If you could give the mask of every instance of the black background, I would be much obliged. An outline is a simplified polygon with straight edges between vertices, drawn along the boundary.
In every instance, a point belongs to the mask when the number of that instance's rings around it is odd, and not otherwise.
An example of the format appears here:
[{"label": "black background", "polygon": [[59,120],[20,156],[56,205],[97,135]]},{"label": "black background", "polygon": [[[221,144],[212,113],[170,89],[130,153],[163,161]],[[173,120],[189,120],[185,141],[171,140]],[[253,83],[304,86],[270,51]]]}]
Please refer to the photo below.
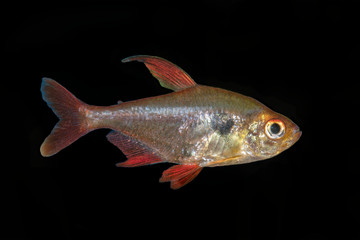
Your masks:
[{"label": "black background", "polygon": [[[4,169],[2,216],[7,224],[1,226],[0,239],[85,239],[92,237],[99,239],[297,239],[305,240],[342,239],[360,239],[358,130],[359,28],[359,8],[354,1],[278,1],[217,1],[75,1],[67,3],[61,1],[38,1],[18,2],[2,6],[2,49],[4,60],[2,86],[4,131],[11,130],[11,134],[6,134],[2,162],[11,166]],[[92,132],[51,158],[40,157],[39,147],[57,121],[56,117],[42,100],[40,92],[41,78],[46,76],[55,79],[86,103],[97,105],[113,105],[119,100],[125,101],[168,93],[167,89],[162,88],[141,63],[121,63],[122,58],[138,54],[157,55],[174,62],[190,74],[198,83],[220,87],[254,97],[271,108],[287,116],[300,126],[303,134],[298,143],[275,158],[245,165],[204,169],[194,181],[180,190],[171,190],[168,184],[157,183],[162,171],[172,165],[168,163],[136,168],[116,168],[115,163],[125,160],[124,155],[104,138],[109,130],[104,129]]]}]

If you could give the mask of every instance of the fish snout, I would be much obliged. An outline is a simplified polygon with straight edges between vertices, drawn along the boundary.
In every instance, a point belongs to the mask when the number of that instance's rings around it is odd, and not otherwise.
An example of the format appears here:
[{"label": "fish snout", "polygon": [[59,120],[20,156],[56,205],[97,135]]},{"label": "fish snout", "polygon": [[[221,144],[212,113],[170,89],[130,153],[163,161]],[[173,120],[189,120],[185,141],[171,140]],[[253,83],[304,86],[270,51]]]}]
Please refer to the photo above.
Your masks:
[{"label": "fish snout", "polygon": [[298,141],[302,134],[302,130],[301,132],[298,126],[294,124],[291,128],[291,129],[287,136],[288,136],[282,144],[281,147],[282,145],[283,150],[287,149],[293,145]]},{"label": "fish snout", "polygon": [[298,126],[296,124],[293,130],[292,144],[296,143],[298,141],[302,134],[302,132]]},{"label": "fish snout", "polygon": [[294,131],[294,135],[299,138],[300,138],[301,134],[302,136],[302,131],[300,129],[296,124],[295,127],[293,131]]}]

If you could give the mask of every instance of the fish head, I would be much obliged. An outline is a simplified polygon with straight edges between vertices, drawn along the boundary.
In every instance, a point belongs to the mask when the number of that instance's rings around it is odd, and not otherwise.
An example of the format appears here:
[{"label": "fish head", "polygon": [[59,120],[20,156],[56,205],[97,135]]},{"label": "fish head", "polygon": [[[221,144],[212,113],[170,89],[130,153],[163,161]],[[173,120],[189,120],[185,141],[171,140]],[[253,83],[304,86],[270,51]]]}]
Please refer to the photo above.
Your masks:
[{"label": "fish head", "polygon": [[245,139],[246,144],[252,155],[252,159],[256,160],[267,159],[277,155],[290,147],[299,140],[302,133],[297,125],[292,121],[288,118],[278,113],[269,110],[256,114],[252,119],[248,126],[247,133]]}]

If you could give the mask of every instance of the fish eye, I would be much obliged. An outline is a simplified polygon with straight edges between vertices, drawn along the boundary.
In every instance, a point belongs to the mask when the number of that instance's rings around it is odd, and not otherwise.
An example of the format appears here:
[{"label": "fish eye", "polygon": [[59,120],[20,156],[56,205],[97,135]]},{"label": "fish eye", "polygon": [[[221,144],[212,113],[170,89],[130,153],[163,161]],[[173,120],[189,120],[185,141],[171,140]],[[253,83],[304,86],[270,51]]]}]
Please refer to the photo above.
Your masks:
[{"label": "fish eye", "polygon": [[281,138],[284,135],[285,131],[285,125],[281,120],[277,119],[272,119],[268,121],[265,126],[265,132],[267,136],[268,137],[272,139],[277,139]]}]

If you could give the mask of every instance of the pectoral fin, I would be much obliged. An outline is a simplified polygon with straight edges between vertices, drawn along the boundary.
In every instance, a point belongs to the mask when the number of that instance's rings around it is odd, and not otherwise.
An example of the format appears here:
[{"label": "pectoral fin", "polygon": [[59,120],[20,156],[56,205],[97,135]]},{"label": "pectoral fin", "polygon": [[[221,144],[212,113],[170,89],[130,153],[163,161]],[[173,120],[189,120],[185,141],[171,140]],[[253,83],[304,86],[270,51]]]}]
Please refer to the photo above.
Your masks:
[{"label": "pectoral fin", "polygon": [[171,183],[171,188],[174,189],[178,189],[190,182],[199,174],[202,169],[203,168],[197,165],[175,165],[164,171],[161,178],[160,177],[160,182],[166,182],[170,181]]},{"label": "pectoral fin", "polygon": [[122,60],[123,63],[127,62],[136,61],[143,62],[150,71],[153,76],[159,80],[161,86],[176,91],[182,90],[191,87],[198,85],[194,81],[186,72],[176,65],[162,58],[154,56],[141,55],[137,55],[126,58]]}]

